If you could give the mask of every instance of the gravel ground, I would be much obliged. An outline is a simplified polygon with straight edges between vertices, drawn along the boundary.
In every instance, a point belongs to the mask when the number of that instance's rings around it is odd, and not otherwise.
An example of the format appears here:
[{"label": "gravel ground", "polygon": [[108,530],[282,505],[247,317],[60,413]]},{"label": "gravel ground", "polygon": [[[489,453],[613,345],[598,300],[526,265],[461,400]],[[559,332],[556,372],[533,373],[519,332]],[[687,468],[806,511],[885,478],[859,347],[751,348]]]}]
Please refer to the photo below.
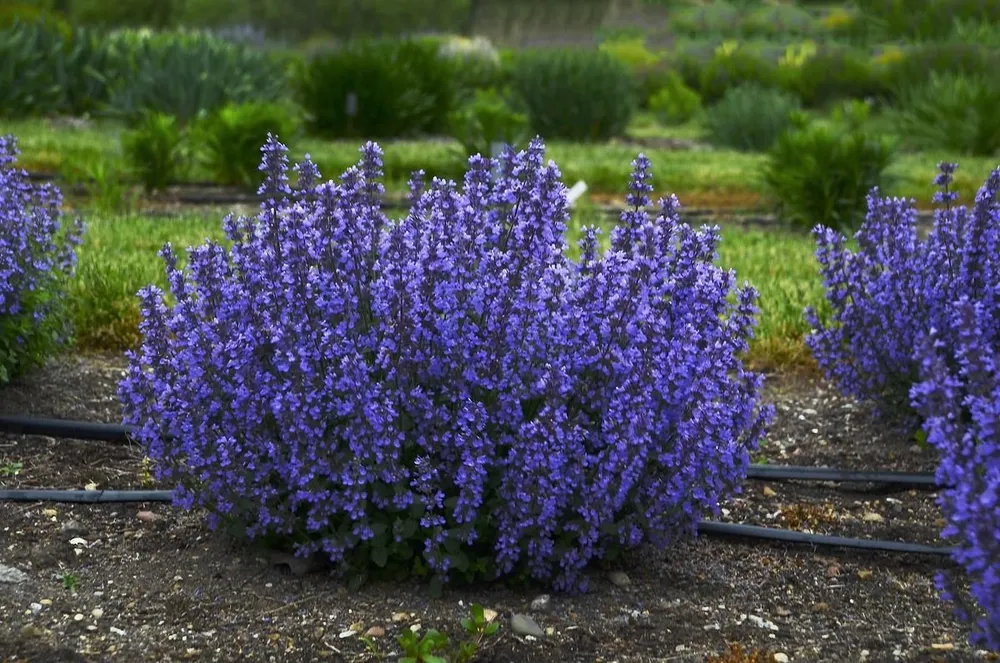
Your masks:
[{"label": "gravel ground", "polygon": [[[942,559],[702,537],[659,551],[646,547],[627,555],[617,567],[595,569],[593,588],[586,596],[540,596],[543,591],[488,585],[452,590],[436,601],[418,583],[370,584],[354,592],[322,570],[309,570],[210,532],[199,514],[178,511],[165,504],[81,505],[1,502],[0,507],[0,661],[64,662],[73,661],[395,661],[401,653],[395,637],[406,628],[435,628],[458,638],[469,603],[482,603],[501,624],[498,634],[485,641],[476,660],[513,662],[790,661],[968,661],[998,658],[967,646],[968,631],[936,596],[932,578]],[[763,455],[770,462],[872,469],[934,470],[933,454],[882,432],[867,412],[813,379],[773,375],[766,394],[780,409]],[[932,493],[912,491],[887,494],[868,487],[750,481],[743,495],[725,504],[723,520],[833,534],[934,543],[942,521]],[[16,476],[0,476],[0,488],[136,488],[145,487],[139,450],[110,444],[0,434],[0,467],[22,464]],[[0,391],[0,412],[112,422],[120,421],[115,387],[125,363],[120,355],[64,358]],[[516,633],[513,625],[527,615],[543,632],[539,637]],[[367,633],[379,654],[373,653],[360,636]],[[725,654],[734,642],[745,655]]]}]

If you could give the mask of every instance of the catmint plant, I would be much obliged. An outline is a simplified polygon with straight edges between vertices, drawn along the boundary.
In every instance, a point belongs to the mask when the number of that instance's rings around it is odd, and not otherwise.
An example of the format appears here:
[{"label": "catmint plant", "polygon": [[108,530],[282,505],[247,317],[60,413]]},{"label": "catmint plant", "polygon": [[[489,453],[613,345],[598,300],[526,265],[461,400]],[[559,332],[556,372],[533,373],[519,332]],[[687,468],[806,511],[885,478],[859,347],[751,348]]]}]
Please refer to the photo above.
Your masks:
[{"label": "catmint plant", "polygon": [[942,491],[938,499],[947,523],[941,537],[955,539],[953,559],[966,573],[971,586],[968,594],[959,590],[952,573],[938,573],[937,582],[944,599],[954,601],[958,618],[975,624],[972,643],[1000,652],[1000,365],[997,354],[996,309],[963,297],[953,309],[949,334],[936,329],[921,344],[921,382],[914,386],[912,393],[914,406],[924,418],[928,442],[941,453],[937,475],[939,483],[950,487]]},{"label": "catmint plant", "polygon": [[474,155],[462,183],[413,176],[408,216],[392,223],[381,209],[382,149],[370,142],[362,148],[360,162],[335,181],[323,182],[309,157],[297,167],[297,188],[290,186],[285,146],[270,137],[262,149],[263,204],[254,218],[228,216],[223,223],[232,248],[209,242],[191,250],[187,267],[180,271],[172,246],[162,249],[173,306],[155,286],[141,290],[143,340],[120,387],[126,418],[157,465],[158,479],[177,483],[176,504],[207,509],[211,522],[308,556],[323,556],[343,572],[426,573],[432,583],[505,577],[545,583],[562,590],[586,590],[586,565],[646,541],[662,547],[686,532],[738,488],[773,410],[758,403],[762,377],[741,364],[755,323],[757,292],[715,265],[718,228],[695,230],[679,221],[677,198],[661,199],[658,213],[650,215],[650,161],[636,158],[628,207],[602,255],[596,228],[584,231],[579,262],[567,258],[568,200],[558,167],[545,161],[542,141],[494,160]]},{"label": "catmint plant", "polygon": [[62,196],[60,190],[50,184],[32,185],[25,171],[15,167],[19,152],[16,137],[0,135],[0,385],[26,369],[38,364],[59,344],[68,339],[69,331],[62,314],[64,280],[75,270],[76,248],[81,242],[84,227],[78,218],[71,227],[63,227]]},{"label": "catmint plant", "polygon": [[957,338],[950,324],[953,303],[964,296],[995,313],[985,331],[995,340],[1000,329],[1000,206],[996,200],[1000,182],[1000,167],[991,173],[977,195],[973,207],[951,205],[957,195],[949,189],[957,164],[942,163],[935,182],[942,190],[935,194],[934,201],[945,205],[935,211],[933,228],[926,237],[919,236],[914,201],[881,197],[877,188],[869,194],[867,219],[855,236],[857,250],[848,249],[846,236],[820,225],[814,231],[818,246],[816,256],[820,264],[832,317],[822,321],[812,308],[805,312],[813,330],[806,341],[824,372],[846,394],[874,404],[879,411],[910,431],[918,429],[921,421],[911,407],[909,391],[919,378],[920,361],[914,350],[931,328],[939,330],[939,342],[953,349]]}]

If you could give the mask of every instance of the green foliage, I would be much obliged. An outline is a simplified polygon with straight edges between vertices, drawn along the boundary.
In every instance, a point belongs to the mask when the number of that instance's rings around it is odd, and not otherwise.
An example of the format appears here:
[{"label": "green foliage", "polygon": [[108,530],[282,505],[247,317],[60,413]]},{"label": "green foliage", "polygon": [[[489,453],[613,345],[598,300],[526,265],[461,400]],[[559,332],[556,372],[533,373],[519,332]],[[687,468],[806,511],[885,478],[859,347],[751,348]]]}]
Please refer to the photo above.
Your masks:
[{"label": "green foliage", "polygon": [[679,7],[672,11],[669,20],[670,33],[678,35],[700,36],[707,34],[736,35],[739,29],[741,15],[739,9],[731,3],[720,0],[715,0],[706,3]]},{"label": "green foliage", "polygon": [[131,170],[136,173],[148,192],[161,191],[179,178],[184,163],[182,149],[183,135],[175,117],[161,113],[145,113],[134,129],[123,133],[121,139],[124,156]]},{"label": "green foliage", "polygon": [[70,572],[63,572],[59,578],[64,589],[71,592],[75,592],[78,585],[78,579],[76,575]]},{"label": "green foliage", "polygon": [[753,9],[744,17],[741,26],[742,35],[774,38],[793,36],[808,36],[817,32],[817,21],[810,12],[792,4],[776,4],[760,6]]},{"label": "green foliage", "polygon": [[701,97],[697,92],[686,85],[678,74],[672,72],[667,78],[663,87],[649,99],[649,108],[663,124],[670,125],[682,124],[692,119],[701,109]]},{"label": "green foliage", "polygon": [[126,168],[119,156],[103,156],[94,158],[72,158],[64,161],[61,168],[61,176],[67,183],[83,188],[88,196],[90,206],[99,213],[112,214],[126,214],[132,212],[138,197],[126,183]]},{"label": "green foliage", "polygon": [[898,56],[890,59],[881,67],[881,74],[887,98],[897,99],[909,89],[923,85],[927,81],[929,73],[995,77],[1000,68],[1000,50],[987,48],[977,43],[943,42],[922,44],[903,49]]},{"label": "green foliage", "polygon": [[937,40],[947,37],[953,28],[953,23],[956,19],[986,23],[1000,23],[1000,3],[977,0],[867,0],[859,4],[868,38],[887,40],[901,39],[920,40]]},{"label": "green foliage", "polygon": [[583,141],[605,140],[622,134],[635,111],[637,104],[636,83],[627,66],[602,51],[566,50],[529,51],[519,55],[515,60],[511,76],[512,87],[525,103],[532,130],[547,140],[561,139]]},{"label": "green foliage", "polygon": [[500,54],[485,37],[468,38],[453,36],[441,41],[438,47],[440,55],[450,62],[452,79],[459,98],[468,98],[478,91],[503,86],[505,77]]},{"label": "green foliage", "polygon": [[607,54],[626,65],[634,72],[653,65],[661,60],[662,54],[655,53],[646,46],[644,37],[636,37],[612,39],[604,41],[600,45],[599,50]]},{"label": "green foliage", "polygon": [[940,74],[932,72],[926,83],[902,91],[897,108],[891,113],[898,135],[903,136],[907,145],[918,149],[941,150],[976,156],[994,156],[1000,149],[1000,89],[995,76]]},{"label": "green foliage", "polygon": [[300,130],[301,122],[295,110],[287,104],[252,102],[241,104],[229,104],[218,111],[206,116],[195,125],[194,136],[200,159],[212,175],[213,180],[220,184],[256,188],[263,178],[258,169],[261,159],[261,145],[266,142],[268,132],[287,141],[292,140]]},{"label": "green foliage", "polygon": [[527,139],[528,119],[526,115],[515,110],[509,105],[502,95],[494,90],[476,91],[473,99],[450,115],[449,124],[452,136],[461,143],[467,157],[477,154],[491,157],[491,146],[498,142],[515,145]]},{"label": "green foliage", "polygon": [[129,0],[125,2],[108,2],[104,0],[72,0],[71,9],[71,17],[75,23],[108,28],[131,26],[135,27],[170,28],[176,26],[179,13],[185,0]]},{"label": "green foliage", "polygon": [[24,466],[23,462],[6,461],[0,465],[0,476],[7,477],[15,477],[23,470]]},{"label": "green foliage", "polygon": [[492,636],[499,630],[499,623],[487,621],[484,608],[479,604],[473,604],[470,609],[470,616],[462,619],[461,624],[466,634],[472,638],[459,641],[454,649],[450,649],[450,638],[434,629],[429,629],[422,636],[406,628],[397,640],[403,650],[403,657],[399,658],[399,663],[468,663],[474,659],[484,638]]},{"label": "green foliage", "polygon": [[791,126],[792,114],[801,107],[798,98],[786,92],[750,83],[730,89],[719,103],[708,108],[704,115],[704,124],[709,141],[714,145],[728,147],[745,151],[761,151],[769,149],[783,132]]},{"label": "green foliage", "polygon": [[[301,104],[308,114],[311,129],[320,135],[339,138],[393,138],[443,130],[457,100],[451,60],[440,54],[438,46],[432,43],[416,41],[371,41],[355,43],[347,47],[315,57],[298,70],[295,78]],[[352,94],[356,100],[354,107],[348,102]]]},{"label": "green foliage", "polygon": [[867,196],[873,187],[885,187],[888,183],[885,172],[894,159],[895,142],[887,136],[869,134],[864,128],[870,106],[854,100],[835,114],[833,123],[810,122],[800,115],[795,129],[781,135],[768,155],[764,178],[769,192],[778,202],[782,217],[789,222],[804,229],[809,229],[818,224],[845,230],[857,227],[864,216]]},{"label": "green foliage", "polygon": [[775,85],[777,80],[777,68],[774,62],[746,48],[735,46],[731,49],[720,48],[715,55],[701,70],[699,74],[698,88],[703,100],[707,104],[717,103],[732,88],[746,84],[756,84],[767,87]]},{"label": "green foliage", "polygon": [[826,46],[820,48],[811,56],[798,63],[787,61],[779,68],[779,79],[782,87],[798,95],[806,107],[813,108],[825,107],[832,102],[848,99],[863,99],[867,97],[882,96],[885,91],[884,83],[866,55],[853,49],[840,46]]},{"label": "green foliage", "polygon": [[183,126],[204,112],[212,112],[230,103],[263,102],[277,101],[287,97],[286,84],[281,62],[262,52],[201,33],[152,33],[148,31],[133,30],[114,33],[107,38],[108,49],[124,62],[123,73],[117,77],[111,89],[109,114],[136,122],[146,110],[174,115]]},{"label": "green foliage", "polygon": [[0,30],[0,115],[11,117],[51,114],[79,115],[95,110],[107,100],[106,80],[109,71],[115,71],[113,59],[103,47],[97,34],[83,29],[66,30],[53,27],[43,21],[28,23],[15,20],[11,26]]}]

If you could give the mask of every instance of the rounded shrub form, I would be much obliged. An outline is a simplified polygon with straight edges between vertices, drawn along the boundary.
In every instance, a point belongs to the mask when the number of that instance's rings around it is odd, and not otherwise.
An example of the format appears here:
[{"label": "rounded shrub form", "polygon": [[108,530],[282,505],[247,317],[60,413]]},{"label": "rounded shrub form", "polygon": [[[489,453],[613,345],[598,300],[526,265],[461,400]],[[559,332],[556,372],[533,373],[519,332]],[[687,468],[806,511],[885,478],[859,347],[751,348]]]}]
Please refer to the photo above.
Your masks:
[{"label": "rounded shrub form", "polygon": [[919,379],[920,360],[913,351],[932,329],[938,330],[938,342],[946,352],[957,348],[958,333],[952,326],[953,303],[963,297],[982,304],[993,317],[990,339],[1000,343],[1000,208],[996,195],[1000,186],[1000,167],[992,172],[978,192],[972,208],[950,205],[957,195],[948,189],[957,165],[943,162],[935,183],[943,189],[934,198],[948,205],[936,211],[933,228],[925,238],[918,233],[917,214],[913,201],[880,197],[877,188],[869,195],[867,217],[856,235],[857,251],[847,248],[845,235],[824,226],[816,226],[817,252],[832,316],[822,321],[813,310],[807,308],[806,316],[813,331],[805,340],[825,373],[846,394],[874,404],[881,413],[916,431],[920,423],[911,407],[910,389]]},{"label": "rounded shrub form", "polygon": [[599,141],[623,135],[638,105],[638,81],[627,65],[603,51],[580,49],[550,49],[521,52],[514,58],[510,73],[511,88],[523,102],[533,131],[548,140]]},{"label": "rounded shrub form", "polygon": [[0,385],[25,369],[40,364],[52,350],[68,338],[69,330],[62,312],[65,279],[73,272],[76,262],[76,249],[82,238],[83,226],[79,219],[69,228],[62,225],[62,196],[59,189],[49,184],[32,185],[27,178],[27,173],[14,166],[19,153],[16,137],[0,135]]},{"label": "rounded shrub form", "polygon": [[715,146],[730,148],[743,151],[765,151],[771,148],[783,133],[792,128],[796,112],[800,110],[801,105],[795,96],[777,89],[748,83],[727,90],[722,100],[706,109],[703,116],[706,141]]},{"label": "rounded shrub form", "polygon": [[952,309],[950,320],[954,343],[935,331],[920,345],[920,383],[912,388],[913,405],[924,418],[927,441],[941,453],[936,477],[941,485],[951,487],[942,491],[937,499],[947,523],[940,535],[955,542],[952,558],[966,573],[970,586],[968,592],[958,589],[952,573],[941,572],[936,579],[944,599],[954,601],[958,618],[975,624],[970,643],[1000,652],[1000,367],[996,350],[999,340],[996,302],[974,302],[964,296]]},{"label": "rounded shrub form", "polygon": [[311,161],[298,165],[299,189],[288,187],[285,148],[272,138],[264,147],[265,201],[257,217],[225,219],[232,249],[209,243],[194,249],[183,273],[169,245],[163,250],[174,306],[153,286],[141,291],[144,339],[120,388],[126,419],[157,464],[160,479],[178,483],[177,504],[208,509],[213,525],[225,524],[303,555],[320,555],[356,577],[375,570],[432,575],[431,583],[507,576],[550,583],[558,589],[585,589],[585,565],[647,540],[662,546],[684,533],[738,487],[772,410],[757,403],[762,376],[745,370],[740,359],[755,322],[757,292],[748,286],[734,290],[735,275],[714,265],[718,229],[694,230],[678,221],[676,198],[664,200],[655,219],[647,213],[650,167],[644,156],[637,158],[629,204],[605,254],[599,256],[597,230],[586,230],[579,263],[566,258],[567,198],[558,168],[544,162],[541,140],[495,161],[472,156],[463,184],[434,179],[427,189],[413,176],[410,214],[394,223],[381,211],[381,149],[369,142],[359,163],[334,182],[321,183]]}]

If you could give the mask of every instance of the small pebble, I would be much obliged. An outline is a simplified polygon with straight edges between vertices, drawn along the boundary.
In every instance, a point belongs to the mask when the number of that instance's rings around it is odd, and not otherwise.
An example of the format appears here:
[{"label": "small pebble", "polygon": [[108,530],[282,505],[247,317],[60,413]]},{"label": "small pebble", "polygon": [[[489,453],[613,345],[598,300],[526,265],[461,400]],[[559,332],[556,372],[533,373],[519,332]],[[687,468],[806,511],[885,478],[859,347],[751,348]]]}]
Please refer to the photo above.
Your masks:
[{"label": "small pebble", "polygon": [[92,616],[96,619],[100,619],[103,615],[104,613],[103,609],[99,608],[94,608],[91,612]]},{"label": "small pebble", "polygon": [[782,652],[778,652],[773,655],[773,660],[777,663],[789,663],[789,659],[788,655]]},{"label": "small pebble", "polygon": [[609,581],[614,585],[620,588],[624,588],[631,585],[631,581],[629,577],[625,572],[616,570],[609,573],[608,576]]},{"label": "small pebble", "polygon": [[524,636],[543,637],[545,633],[540,626],[529,616],[516,613],[512,613],[510,622],[511,628],[514,633]]},{"label": "small pebble", "polygon": [[60,529],[62,536],[68,539],[72,539],[85,536],[88,532],[86,527],[76,520],[69,520],[62,525]]},{"label": "small pebble", "polygon": [[121,636],[125,636],[126,632],[118,627],[112,626],[109,629],[111,633]]},{"label": "small pebble", "polygon": [[42,604],[35,602],[31,602],[29,608],[31,613],[36,615],[41,612],[43,608]]},{"label": "small pebble", "polygon": [[398,623],[406,621],[409,619],[409,614],[405,612],[396,612],[391,615],[391,622]]},{"label": "small pebble", "polygon": [[537,612],[547,611],[551,606],[551,598],[549,594],[543,594],[534,598],[531,603],[531,610]]},{"label": "small pebble", "polygon": [[385,635],[385,631],[383,627],[379,626],[371,626],[365,633],[366,636],[376,638],[381,637]]},{"label": "small pebble", "polygon": [[78,614],[75,614],[73,619],[78,622],[83,620],[84,619],[84,615],[80,613],[76,613]]}]

